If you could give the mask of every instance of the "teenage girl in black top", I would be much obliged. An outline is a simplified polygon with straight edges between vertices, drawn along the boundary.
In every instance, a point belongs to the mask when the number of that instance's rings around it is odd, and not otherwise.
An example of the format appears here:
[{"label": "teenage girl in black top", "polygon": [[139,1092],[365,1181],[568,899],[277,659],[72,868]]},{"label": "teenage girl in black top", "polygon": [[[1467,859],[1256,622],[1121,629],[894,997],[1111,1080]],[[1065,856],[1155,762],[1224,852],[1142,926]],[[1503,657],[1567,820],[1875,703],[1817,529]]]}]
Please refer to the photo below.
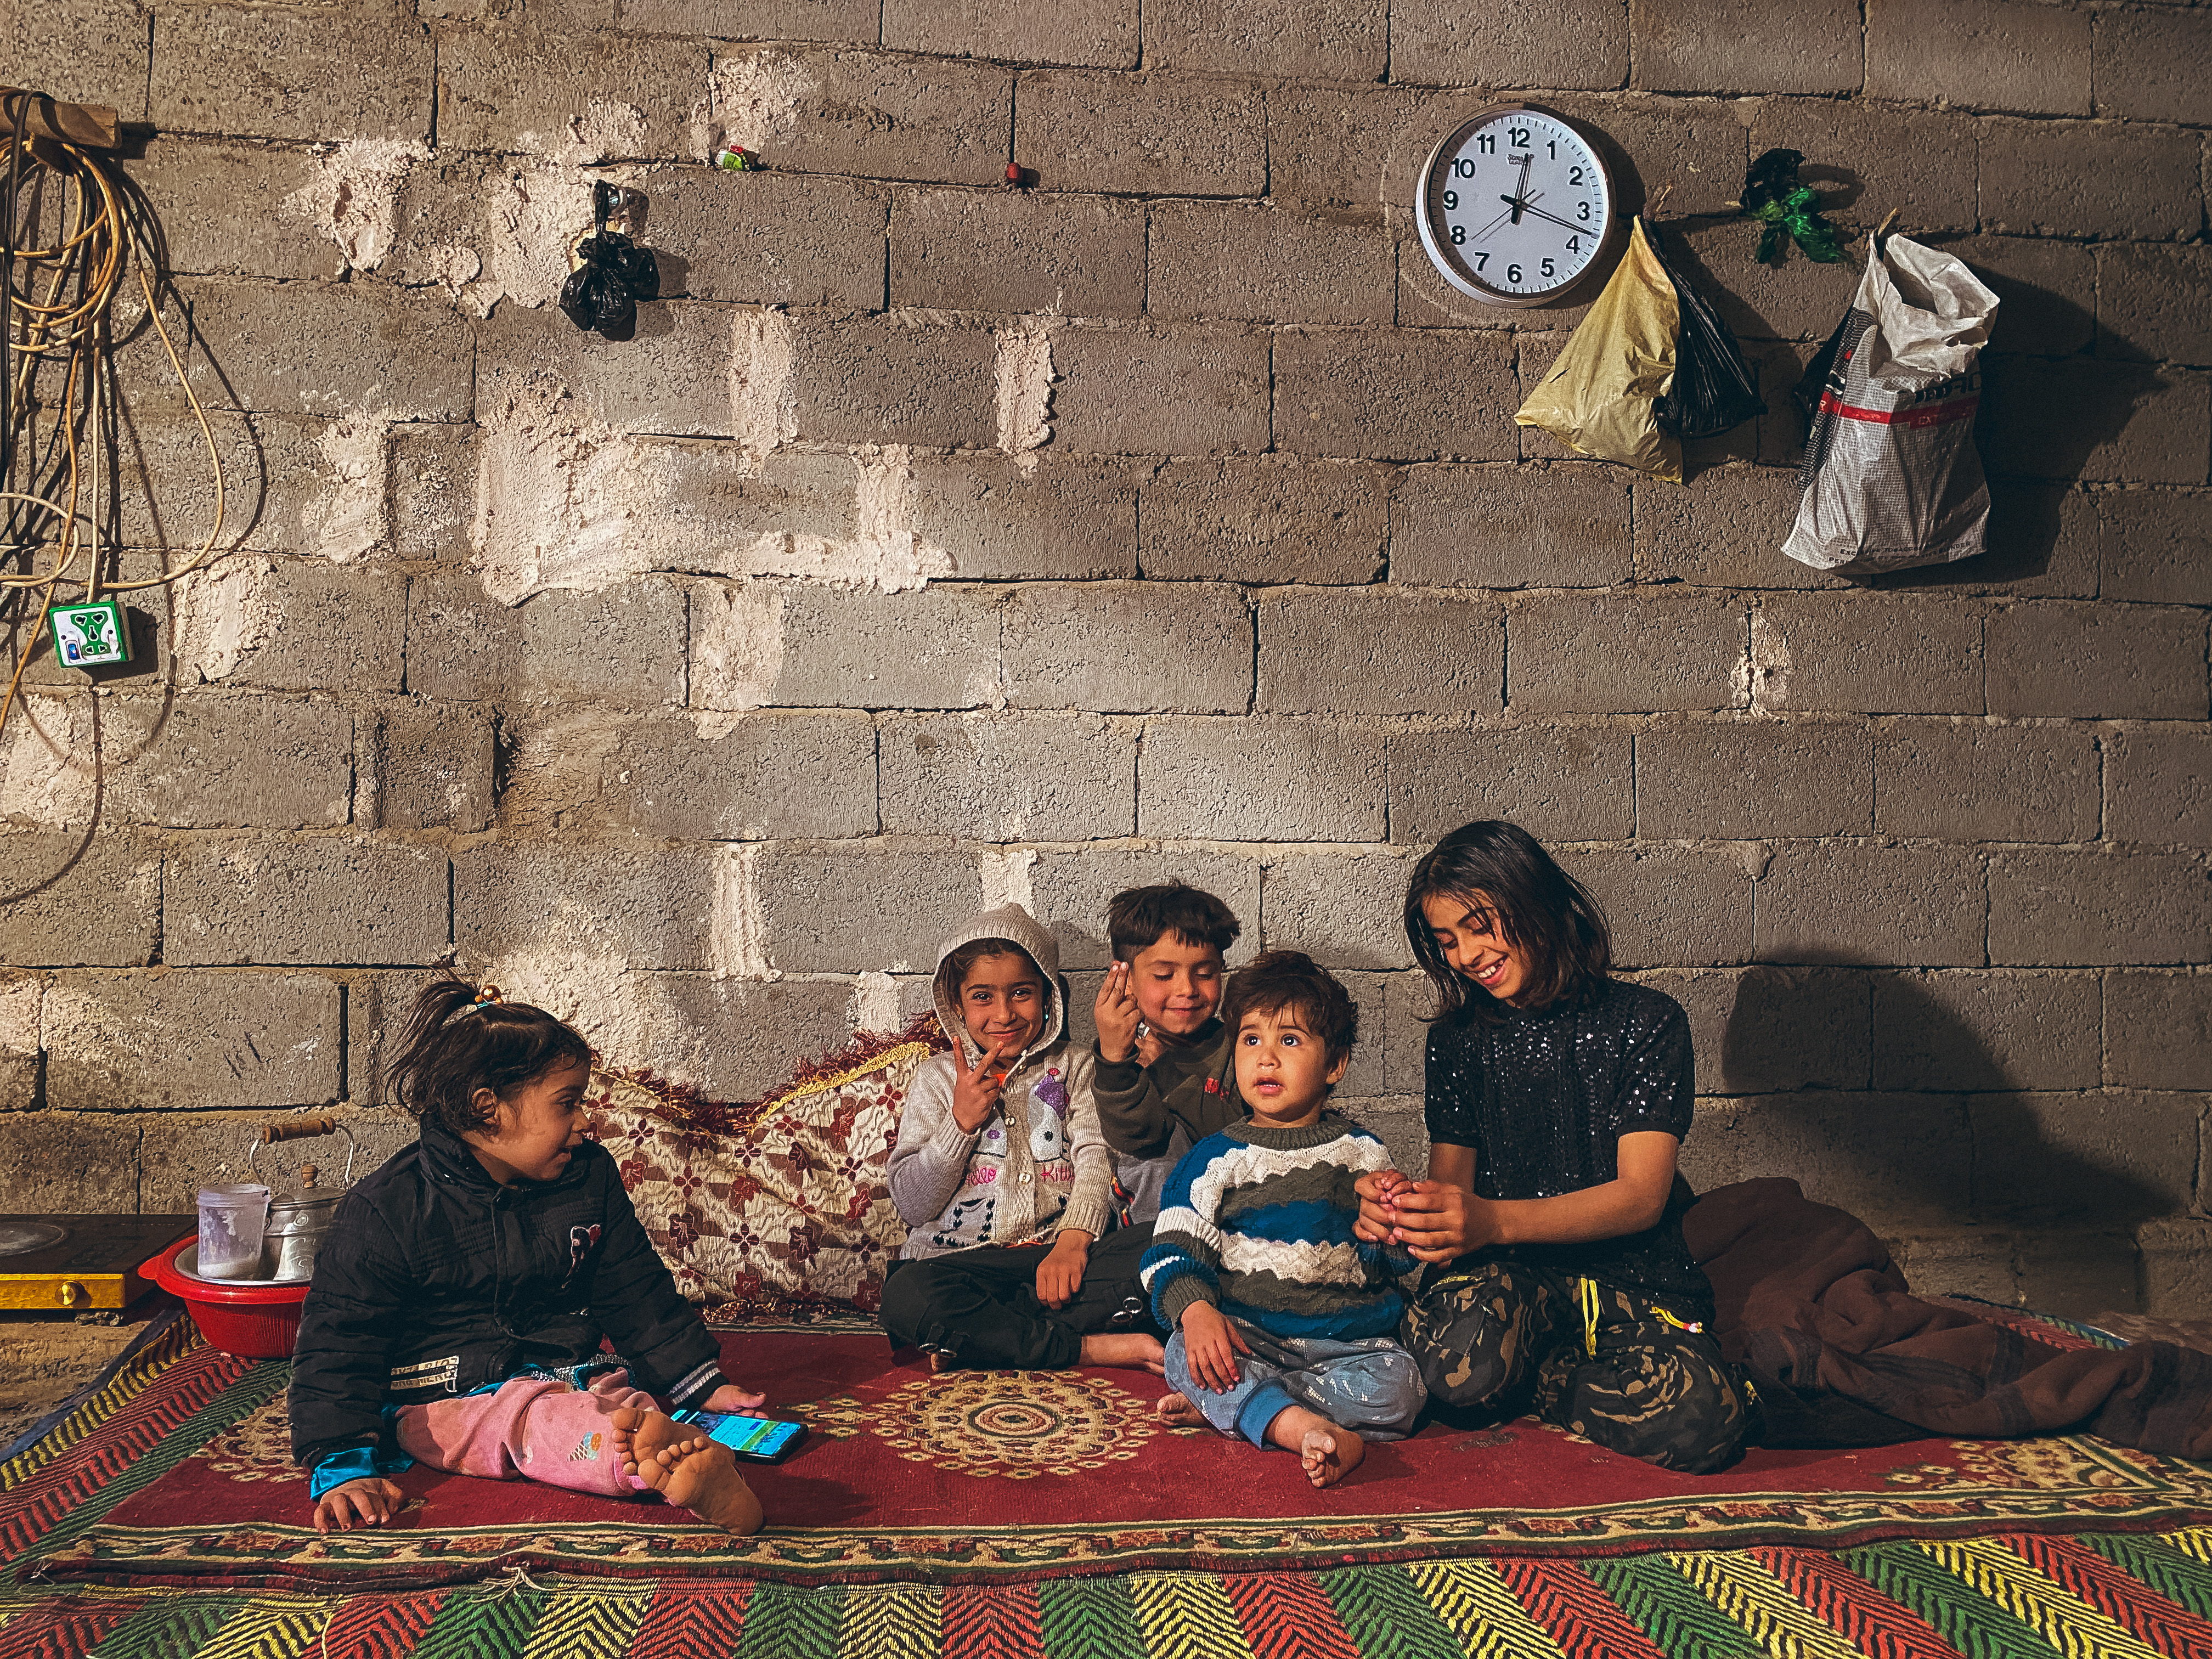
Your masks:
[{"label": "teenage girl in black top", "polygon": [[1363,1237],[1402,1244],[1431,1267],[1403,1330],[1436,1401],[1499,1418],[1529,1411],[1619,1452],[1686,1472],[1710,1472],[1733,1460],[1746,1437],[1746,1399],[1705,1325],[1712,1318],[1711,1287],[1684,1245],[1680,1219],[1693,1198],[1675,1164],[1692,1120],[1692,1040],[1681,1006],[1662,993],[1610,978],[1609,933],[1594,899],[1522,829],[1489,820],[1454,831],[1415,866],[1406,902],[1407,937],[1438,994],[1426,1055],[1426,1118],[1432,1147],[1427,1181],[1389,1172],[1360,1181]]}]

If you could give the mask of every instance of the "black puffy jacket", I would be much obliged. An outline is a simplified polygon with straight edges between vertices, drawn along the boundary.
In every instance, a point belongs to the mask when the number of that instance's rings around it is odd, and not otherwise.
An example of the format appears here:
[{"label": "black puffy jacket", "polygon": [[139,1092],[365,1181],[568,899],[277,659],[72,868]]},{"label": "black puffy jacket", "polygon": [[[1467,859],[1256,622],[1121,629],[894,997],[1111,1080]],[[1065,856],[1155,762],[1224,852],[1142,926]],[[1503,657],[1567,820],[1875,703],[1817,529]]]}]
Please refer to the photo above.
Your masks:
[{"label": "black puffy jacket", "polygon": [[550,1182],[500,1187],[459,1139],[426,1121],[419,1139],[357,1184],[339,1204],[318,1255],[295,1354],[289,1407],[295,1456],[309,1466],[337,1449],[375,1443],[386,1401],[412,1403],[464,1395],[528,1367],[572,1364],[599,1353],[604,1335],[631,1365],[635,1386],[692,1405],[720,1383],[718,1343],[683,1298],[635,1217],[611,1157],[593,1142],[581,1144],[562,1174]]}]

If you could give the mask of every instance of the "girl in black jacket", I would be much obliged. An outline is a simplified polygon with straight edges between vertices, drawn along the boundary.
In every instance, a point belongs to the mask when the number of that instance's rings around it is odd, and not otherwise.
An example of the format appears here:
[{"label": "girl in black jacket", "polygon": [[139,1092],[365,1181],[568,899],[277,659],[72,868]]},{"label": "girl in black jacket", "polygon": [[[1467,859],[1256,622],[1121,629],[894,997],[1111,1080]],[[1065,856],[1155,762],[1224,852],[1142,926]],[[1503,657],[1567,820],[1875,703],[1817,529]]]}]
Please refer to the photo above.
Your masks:
[{"label": "girl in black jacket", "polygon": [[447,979],[420,995],[391,1078],[400,1100],[422,1122],[422,1137],[348,1194],[318,1255],[295,1352],[289,1408],[295,1458],[310,1468],[317,1530],[383,1523],[402,1500],[389,1476],[418,1462],[442,1470],[623,1496],[648,1488],[735,1533],[757,1531],[763,1517],[730,1451],[659,1413],[647,1388],[685,1407],[742,1413],[764,1403],[722,1377],[718,1346],[651,1247],[607,1153],[581,1135],[591,1052],[580,1035],[546,1012]]}]

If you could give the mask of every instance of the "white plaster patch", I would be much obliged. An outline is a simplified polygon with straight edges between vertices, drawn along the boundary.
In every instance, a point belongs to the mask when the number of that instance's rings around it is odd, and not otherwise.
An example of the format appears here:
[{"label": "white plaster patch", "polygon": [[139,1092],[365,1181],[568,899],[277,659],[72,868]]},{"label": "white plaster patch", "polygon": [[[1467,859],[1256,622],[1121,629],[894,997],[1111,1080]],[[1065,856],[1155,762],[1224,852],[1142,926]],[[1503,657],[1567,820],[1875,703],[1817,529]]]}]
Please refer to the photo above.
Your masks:
[{"label": "white plaster patch", "polygon": [[856,979],[854,989],[854,1027],[858,1033],[890,1034],[896,1031],[902,1027],[900,989],[895,979],[886,972],[863,972]]},{"label": "white plaster patch", "polygon": [[694,705],[711,710],[740,713],[769,703],[784,665],[781,596],[771,587],[744,582],[726,586],[695,588],[691,597],[691,700]]},{"label": "white plaster patch", "polygon": [[996,343],[998,447],[1009,454],[1024,459],[1024,467],[1034,467],[1033,452],[1050,441],[1052,387],[1055,380],[1051,356],[1049,324],[999,333]]},{"label": "white plaster patch", "polygon": [[751,845],[724,848],[713,870],[714,890],[710,947],[714,971],[718,977],[765,981],[781,977],[770,964],[765,947],[766,926],[759,894],[757,864],[760,849]]},{"label": "white plaster patch", "polygon": [[457,301],[479,317],[489,317],[502,299],[532,308],[554,304],[569,273],[569,248],[575,237],[591,226],[592,180],[567,160],[523,155],[511,159],[503,179],[487,182],[475,251],[477,269],[455,284],[449,280],[465,268],[450,244],[434,245],[430,260],[419,269],[410,258],[403,276],[404,280],[447,282]]},{"label": "white plaster patch", "polygon": [[897,592],[921,589],[932,578],[953,574],[953,562],[946,550],[918,538],[915,531],[910,453],[903,447],[896,446],[856,458],[854,538],[842,540],[812,535],[765,532],[740,550],[726,568],[732,574],[793,576],[834,586]]},{"label": "white plaster patch", "polygon": [[94,811],[96,797],[88,706],[86,699],[18,696],[5,730],[0,732],[0,817],[48,827],[85,823]]},{"label": "white plaster patch", "polygon": [[268,592],[274,562],[265,557],[232,556],[179,581],[179,619],[175,657],[180,665],[210,683],[234,672],[247,653],[265,642],[275,623],[277,602]]},{"label": "white plaster patch", "polygon": [[476,514],[471,529],[477,568],[487,594],[510,606],[549,586],[598,589],[641,573],[621,532],[625,500],[603,493],[609,478],[619,477],[625,456],[616,433],[571,399],[566,387],[548,374],[522,375],[494,406],[481,412]]},{"label": "white plaster patch", "polygon": [[729,369],[733,433],[756,462],[797,435],[793,389],[794,339],[792,325],[780,312],[741,310],[732,319],[732,348]]},{"label": "white plaster patch", "polygon": [[386,409],[349,416],[327,426],[317,439],[318,447],[332,475],[333,484],[303,509],[303,525],[316,552],[338,564],[353,562],[383,544],[387,537],[386,457],[393,411]]},{"label": "white plaster patch", "polygon": [[572,118],[567,125],[566,159],[579,165],[641,156],[646,152],[647,115],[633,105],[594,98],[585,113]]},{"label": "white plaster patch", "polygon": [[[617,954],[595,952],[570,943],[538,946],[502,953],[486,961],[477,971],[483,981],[498,984],[508,1000],[540,1007],[576,1027],[597,1051],[619,1063],[636,1064],[648,1060],[651,1024],[626,959]],[[581,918],[557,914],[544,931],[547,939],[574,939],[571,924]]]},{"label": "white plaster patch", "polygon": [[708,98],[694,106],[688,125],[695,159],[708,160],[723,143],[762,153],[795,130],[802,101],[817,88],[798,59],[771,51],[716,58],[712,66]]},{"label": "white plaster patch", "polygon": [[359,138],[343,142],[317,154],[315,177],[282,202],[282,210],[311,222],[337,246],[350,269],[367,271],[379,267],[395,241],[398,197],[414,167],[428,160],[428,152],[420,143],[381,138]]},{"label": "white plaster patch", "polygon": [[1754,611],[1751,622],[1751,649],[1748,660],[1739,664],[1734,677],[1737,702],[1786,707],[1792,660],[1786,633]]},{"label": "white plaster patch", "polygon": [[976,856],[981,890],[981,909],[986,911],[1017,903],[1035,915],[1032,873],[1038,854],[1028,848],[980,848]]}]

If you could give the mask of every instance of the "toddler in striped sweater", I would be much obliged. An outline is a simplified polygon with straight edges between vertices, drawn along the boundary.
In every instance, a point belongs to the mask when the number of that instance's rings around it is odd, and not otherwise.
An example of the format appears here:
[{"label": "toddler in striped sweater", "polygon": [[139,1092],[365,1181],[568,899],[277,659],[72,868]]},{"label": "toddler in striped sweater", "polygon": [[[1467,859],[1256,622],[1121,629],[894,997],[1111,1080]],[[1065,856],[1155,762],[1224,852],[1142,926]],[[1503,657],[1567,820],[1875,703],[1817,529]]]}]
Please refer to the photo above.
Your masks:
[{"label": "toddler in striped sweater", "polygon": [[1160,1324],[1171,1331],[1164,1366],[1175,1389],[1158,1407],[1162,1417],[1294,1451],[1316,1487],[1334,1486],[1363,1460],[1365,1440],[1402,1438],[1425,1402],[1425,1390],[1413,1359],[1393,1340],[1405,1304],[1395,1280],[1417,1265],[1405,1250],[1356,1238],[1358,1178],[1392,1165],[1380,1139],[1324,1105],[1350,1062],[1358,1009],[1338,981],[1301,952],[1268,951],[1231,977],[1221,1015],[1231,1032],[1237,1087],[1252,1115],[1198,1143],[1170,1176],[1140,1276]]}]

